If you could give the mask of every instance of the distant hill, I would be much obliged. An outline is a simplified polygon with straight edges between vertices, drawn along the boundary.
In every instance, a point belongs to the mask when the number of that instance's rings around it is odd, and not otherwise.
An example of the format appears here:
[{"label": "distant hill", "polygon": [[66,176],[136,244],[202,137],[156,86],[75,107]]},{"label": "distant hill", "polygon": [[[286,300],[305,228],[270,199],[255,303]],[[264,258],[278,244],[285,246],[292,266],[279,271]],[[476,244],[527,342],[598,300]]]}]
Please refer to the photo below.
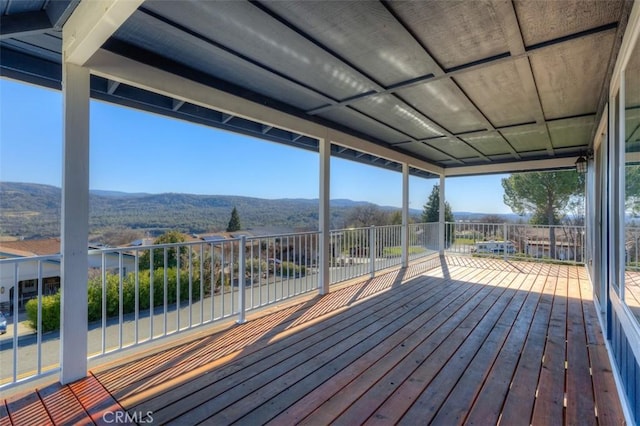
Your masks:
[{"label": "distant hill", "polygon": [[522,221],[527,222],[530,217],[526,215],[522,216],[512,213],[500,214],[491,214],[475,212],[453,212],[454,218],[457,221],[470,221],[477,222],[481,221],[488,216],[494,216],[499,217],[502,221],[507,222],[511,222],[516,223]]},{"label": "distant hill", "polygon": [[[169,229],[176,229],[188,233],[218,232],[226,229],[233,207],[237,208],[244,229],[264,233],[280,233],[293,231],[318,229],[318,199],[266,199],[238,196],[171,193],[155,194],[97,190],[90,190],[90,227],[92,234],[99,235],[114,229],[131,229],[153,235]],[[54,186],[28,183],[0,182],[0,236],[20,236],[28,239],[58,236],[60,232],[60,213],[61,189]],[[349,213],[359,207],[373,206],[380,210],[389,212],[398,211],[398,207],[380,206],[367,202],[344,199],[331,200],[331,228],[336,229],[349,226],[346,222]],[[487,213],[454,212],[455,220],[481,221]],[[525,219],[513,214],[497,215],[504,220],[514,222]],[[410,209],[410,215],[418,221],[422,210]]]},{"label": "distant hill", "polygon": [[[275,200],[236,196],[169,193],[156,194],[94,190],[90,191],[90,225],[92,233],[100,233],[108,229],[125,228],[150,232],[174,229],[189,233],[198,233],[225,230],[232,208],[237,208],[244,229],[259,229],[263,231],[271,229],[306,230],[317,229],[318,217],[318,199],[279,199]],[[41,238],[59,235],[61,191],[58,187],[30,183],[0,182],[0,235],[19,236],[27,238]],[[332,228],[344,227],[346,217],[354,207],[374,205],[370,203],[341,199],[331,200],[331,214]],[[377,206],[381,211],[398,211],[397,207]],[[412,210],[410,215],[419,216],[422,211]]]}]

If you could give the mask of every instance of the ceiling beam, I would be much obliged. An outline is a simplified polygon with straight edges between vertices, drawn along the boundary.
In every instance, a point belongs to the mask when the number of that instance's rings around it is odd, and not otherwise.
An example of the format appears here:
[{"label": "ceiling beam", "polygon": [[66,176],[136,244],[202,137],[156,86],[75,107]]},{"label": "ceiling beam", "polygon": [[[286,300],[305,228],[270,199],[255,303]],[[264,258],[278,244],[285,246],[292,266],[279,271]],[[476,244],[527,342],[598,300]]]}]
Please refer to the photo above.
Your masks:
[{"label": "ceiling beam", "polygon": [[[407,25],[402,20],[394,11],[390,4],[386,1],[382,3],[388,12],[423,51],[423,55],[432,70],[432,78],[429,82],[438,77],[443,78],[447,76],[447,72],[440,65],[427,48]],[[447,77],[457,95],[466,100],[473,108],[474,114],[479,121],[486,129],[492,131],[496,129],[493,125],[480,109],[454,79]],[[484,161],[490,161],[490,159],[474,146],[470,143],[463,139],[458,137],[453,134],[446,135],[455,138],[467,146],[479,155]],[[520,159],[519,155],[506,138],[499,134],[511,155],[516,159]],[[399,85],[395,85],[394,92],[402,89]]]},{"label": "ceiling beam", "polygon": [[534,55],[540,51],[551,48],[559,44],[581,37],[586,37],[593,34],[610,31],[619,30],[619,28],[611,25],[606,25],[590,31],[586,31],[557,39],[554,39],[539,45],[527,47],[525,52],[518,54],[502,54],[461,65],[446,70],[441,74],[437,74],[431,73],[393,84],[385,88],[381,91],[372,91],[364,93],[333,103],[325,105],[306,111],[307,114],[314,115],[331,109],[348,105],[355,102],[381,94],[391,94],[398,91],[420,85],[454,77],[463,74],[506,63],[510,63],[519,59],[528,58]]},{"label": "ceiling beam", "polygon": [[177,111],[180,110],[185,103],[185,102],[186,101],[173,99],[172,102],[172,109],[173,111]]},{"label": "ceiling beam", "polygon": [[396,151],[378,144],[269,107],[162,70],[113,53],[100,48],[85,65],[91,69],[93,74],[169,97],[216,110],[229,115],[244,118],[314,138],[327,138],[333,143],[369,153],[376,156],[402,163],[406,163],[415,168],[436,174],[441,174],[444,168]]},{"label": "ceiling beam", "polygon": [[142,7],[139,12],[146,14],[147,17],[156,21],[161,25],[167,26],[174,30],[180,31],[212,47],[235,57],[243,61],[249,66],[254,67],[262,72],[271,74],[287,82],[287,84],[296,85],[299,89],[307,92],[314,97],[329,104],[335,104],[337,101],[307,84],[299,80],[295,80],[281,72],[275,69],[257,61],[239,52],[221,44],[210,38],[202,34],[175,22],[173,22],[146,8]]},{"label": "ceiling beam", "polygon": [[[376,96],[386,90],[386,88],[364,71],[356,66],[346,58],[331,49],[314,38],[292,23],[287,21],[260,3],[255,2],[251,4],[258,8],[269,16],[296,33],[307,41],[342,63],[348,69],[357,74],[371,86],[373,90],[369,92],[369,96]],[[399,102],[414,111],[416,115],[433,127],[440,133],[448,137],[457,138],[441,125],[413,106],[395,93],[388,93]],[[477,156],[485,161],[490,162],[490,159],[472,145],[461,139],[456,138],[477,154]],[[427,54],[426,59],[431,62],[433,67],[438,69],[443,73],[434,59]],[[375,120],[382,125],[397,131],[393,126],[381,120]],[[380,12],[387,11],[392,18],[396,17],[382,5]],[[334,100],[326,103],[329,105],[336,105],[338,102]],[[373,118],[357,110],[352,108],[353,111],[371,118]],[[401,132],[413,140],[416,140],[405,132]],[[406,27],[398,20],[399,25],[406,30]],[[373,3],[369,7],[376,7]]]},{"label": "ceiling beam", "polygon": [[553,170],[570,169],[575,168],[575,164],[577,157],[568,157],[564,158],[557,158],[541,160],[536,160],[501,163],[489,165],[470,166],[458,167],[449,167],[444,170],[445,177],[466,176],[490,174],[526,172],[549,170]]},{"label": "ceiling beam", "polygon": [[227,124],[230,120],[234,118],[234,116],[235,115],[231,114],[222,113],[221,123],[223,124]]},{"label": "ceiling beam", "polygon": [[78,5],[63,27],[63,61],[83,66],[139,7],[145,0],[85,0]]},{"label": "ceiling beam", "polygon": [[35,12],[27,12],[9,15],[4,15],[0,16],[0,40],[6,39],[8,38],[40,34],[53,29],[53,25],[45,11],[39,11]]},{"label": "ceiling beam", "polygon": [[120,82],[115,81],[107,80],[107,92],[109,95],[113,95],[119,86],[120,84]]},{"label": "ceiling beam", "polygon": [[504,63],[510,62],[521,57],[528,57],[532,52],[525,52],[524,54],[516,56],[506,55],[500,55],[480,61],[475,61],[469,64],[465,64],[446,71],[438,75],[431,73],[393,84],[381,91],[376,91],[368,92],[345,99],[333,104],[325,105],[305,112],[308,114],[317,114],[333,108],[348,105],[357,101],[381,94],[390,94],[405,89],[445,79],[451,79],[451,78],[464,73],[477,71],[488,67]]},{"label": "ceiling beam", "polygon": [[71,15],[77,6],[80,2],[80,0],[57,0],[55,1],[49,1],[46,6],[45,10],[55,30],[60,31],[64,24]]},{"label": "ceiling beam", "polygon": [[[546,124],[541,101],[531,66],[529,58],[524,58],[513,61],[522,83],[525,95],[534,106],[533,112],[536,124],[545,124],[545,142],[547,151],[550,156],[555,156],[549,130]],[[505,39],[508,45],[512,56],[522,55],[527,51],[524,42],[516,13],[513,4],[511,0],[503,0],[495,4],[495,9],[498,15],[500,24],[503,30]]]}]

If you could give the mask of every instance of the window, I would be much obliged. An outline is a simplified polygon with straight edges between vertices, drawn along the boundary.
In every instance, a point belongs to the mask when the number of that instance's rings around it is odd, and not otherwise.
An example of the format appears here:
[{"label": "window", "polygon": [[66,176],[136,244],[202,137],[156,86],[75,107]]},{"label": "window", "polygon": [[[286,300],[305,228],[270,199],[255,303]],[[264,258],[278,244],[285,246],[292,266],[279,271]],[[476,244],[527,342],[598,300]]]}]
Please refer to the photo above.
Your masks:
[{"label": "window", "polygon": [[624,170],[624,244],[623,253],[625,265],[625,281],[624,301],[636,318],[640,321],[640,43],[636,43],[624,73],[625,78],[624,103]]}]

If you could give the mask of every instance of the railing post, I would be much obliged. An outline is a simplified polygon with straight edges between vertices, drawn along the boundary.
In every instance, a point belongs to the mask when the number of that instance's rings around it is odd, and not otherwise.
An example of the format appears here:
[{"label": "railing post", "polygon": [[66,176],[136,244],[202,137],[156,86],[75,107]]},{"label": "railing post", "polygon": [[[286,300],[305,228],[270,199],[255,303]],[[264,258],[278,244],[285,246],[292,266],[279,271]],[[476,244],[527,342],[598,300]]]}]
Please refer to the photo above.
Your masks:
[{"label": "railing post", "polygon": [[508,249],[507,244],[507,224],[505,221],[503,224],[503,248],[504,246],[503,255],[503,259],[506,260],[507,260]]},{"label": "railing post", "polygon": [[[18,378],[18,364],[17,360],[18,348],[18,343],[19,307],[19,277],[20,272],[18,263],[14,263],[14,274],[13,297],[12,315],[13,329],[13,367],[12,382],[15,383]],[[40,300],[38,304],[42,304]],[[37,330],[41,331],[41,327]]]},{"label": "railing post", "polygon": [[375,277],[375,263],[376,257],[375,253],[376,239],[376,230],[374,225],[371,225],[370,230],[370,234],[369,238],[370,244],[369,243],[370,259],[370,277],[373,278]]},{"label": "railing post", "polygon": [[402,215],[401,238],[401,267],[407,268],[409,264],[409,231],[408,227],[409,219],[409,165],[403,162],[402,167]]},{"label": "railing post", "polygon": [[[439,251],[440,255],[444,255],[446,248],[446,221],[445,210],[446,206],[445,201],[445,179],[444,174],[440,174],[439,195]],[[451,230],[453,233],[454,229]]]},{"label": "railing post", "polygon": [[239,290],[238,304],[239,316],[237,322],[239,324],[246,322],[245,313],[245,287],[246,251],[246,236],[242,235],[240,240],[239,255]]}]

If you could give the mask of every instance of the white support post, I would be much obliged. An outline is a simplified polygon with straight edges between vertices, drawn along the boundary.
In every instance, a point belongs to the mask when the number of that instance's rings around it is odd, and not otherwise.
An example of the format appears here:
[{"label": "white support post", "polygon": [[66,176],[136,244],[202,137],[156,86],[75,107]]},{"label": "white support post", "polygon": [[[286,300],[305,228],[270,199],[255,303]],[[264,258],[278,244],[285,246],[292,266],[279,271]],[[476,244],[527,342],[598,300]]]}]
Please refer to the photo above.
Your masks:
[{"label": "white support post", "polygon": [[60,380],[63,385],[87,376],[87,336],[88,332],[87,303],[88,260],[89,186],[89,116],[90,74],[88,69],[68,63],[63,63],[64,130],[63,153],[61,247],[62,258],[61,267],[61,309]]},{"label": "white support post", "polygon": [[439,251],[440,255],[444,255],[445,251],[445,230],[446,226],[445,217],[445,178],[444,174],[440,174],[439,195]]},{"label": "white support post", "polygon": [[320,243],[318,284],[319,294],[324,295],[329,293],[330,275],[329,263],[331,259],[330,250],[330,172],[331,144],[329,139],[325,138],[320,138],[319,143],[320,170],[319,189],[319,221]]},{"label": "white support post", "polygon": [[401,264],[403,268],[408,267],[409,259],[409,186],[409,165],[406,163],[402,163],[402,216],[401,241],[402,251]]},{"label": "white support post", "polygon": [[239,275],[238,304],[239,316],[236,324],[241,324],[246,322],[246,293],[246,236],[242,235],[240,240],[239,255],[239,269],[238,273]]}]

